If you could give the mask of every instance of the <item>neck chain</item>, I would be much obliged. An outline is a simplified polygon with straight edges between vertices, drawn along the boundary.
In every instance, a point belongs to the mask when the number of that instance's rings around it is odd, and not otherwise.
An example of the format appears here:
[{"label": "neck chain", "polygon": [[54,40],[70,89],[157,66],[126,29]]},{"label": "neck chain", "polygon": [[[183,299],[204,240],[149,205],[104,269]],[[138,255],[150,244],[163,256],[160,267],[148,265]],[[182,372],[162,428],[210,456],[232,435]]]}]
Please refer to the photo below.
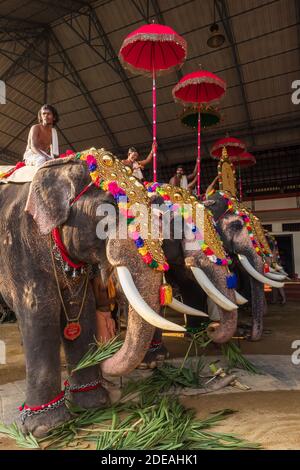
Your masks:
[{"label": "neck chain", "polygon": [[[62,307],[67,321],[67,325],[64,329],[64,337],[69,340],[74,340],[80,336],[81,332],[81,327],[79,322],[83,309],[86,298],[88,285],[89,281],[89,275],[87,271],[84,284],[84,289],[82,301],[78,315],[74,318],[70,319],[63,299],[56,268],[54,255],[52,249],[50,249],[53,268],[54,273],[58,292]],[[83,286],[81,285],[79,293]]]}]

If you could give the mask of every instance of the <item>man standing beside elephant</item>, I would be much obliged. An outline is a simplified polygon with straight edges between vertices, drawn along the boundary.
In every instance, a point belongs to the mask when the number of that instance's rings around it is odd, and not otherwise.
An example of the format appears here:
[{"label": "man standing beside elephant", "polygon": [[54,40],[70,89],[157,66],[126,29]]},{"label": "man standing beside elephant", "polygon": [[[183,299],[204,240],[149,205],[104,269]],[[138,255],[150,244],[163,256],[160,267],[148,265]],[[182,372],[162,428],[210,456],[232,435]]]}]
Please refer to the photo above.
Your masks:
[{"label": "man standing beside elephant", "polygon": [[26,150],[23,159],[27,166],[40,166],[59,155],[58,140],[57,132],[54,127],[57,123],[59,119],[58,113],[54,107],[45,103],[38,112],[38,119],[39,123],[32,126],[29,132]]}]

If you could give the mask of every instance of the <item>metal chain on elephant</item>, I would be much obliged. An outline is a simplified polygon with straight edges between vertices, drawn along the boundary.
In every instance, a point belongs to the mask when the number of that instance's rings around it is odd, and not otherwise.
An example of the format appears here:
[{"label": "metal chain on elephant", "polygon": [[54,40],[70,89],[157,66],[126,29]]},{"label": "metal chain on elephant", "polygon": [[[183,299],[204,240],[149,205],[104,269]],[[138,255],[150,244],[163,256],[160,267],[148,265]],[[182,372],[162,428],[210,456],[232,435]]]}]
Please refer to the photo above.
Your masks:
[{"label": "metal chain on elephant", "polygon": [[24,425],[26,418],[37,415],[57,409],[65,403],[65,392],[63,391],[51,402],[47,404],[36,407],[30,407],[25,404],[25,403],[18,409],[21,411],[20,415],[21,423]]},{"label": "metal chain on elephant", "polygon": [[54,255],[52,249],[50,249],[53,268],[59,296],[63,309],[67,321],[67,325],[64,329],[64,337],[69,340],[73,341],[79,337],[81,333],[81,327],[79,321],[81,315],[83,310],[84,304],[86,299],[87,291],[89,280],[89,275],[87,271],[85,280],[83,297],[79,312],[75,318],[71,319],[69,318],[65,304],[62,295],[57,272],[56,268]]},{"label": "metal chain on elephant", "polygon": [[95,390],[102,386],[102,383],[100,379],[98,379],[91,382],[85,384],[79,385],[70,385],[67,379],[64,383],[65,389],[55,398],[50,402],[46,404],[34,407],[30,407],[24,403],[19,409],[21,413],[20,414],[20,419],[23,426],[27,418],[49,412],[54,410],[65,404],[67,392],[74,393],[87,392]]}]

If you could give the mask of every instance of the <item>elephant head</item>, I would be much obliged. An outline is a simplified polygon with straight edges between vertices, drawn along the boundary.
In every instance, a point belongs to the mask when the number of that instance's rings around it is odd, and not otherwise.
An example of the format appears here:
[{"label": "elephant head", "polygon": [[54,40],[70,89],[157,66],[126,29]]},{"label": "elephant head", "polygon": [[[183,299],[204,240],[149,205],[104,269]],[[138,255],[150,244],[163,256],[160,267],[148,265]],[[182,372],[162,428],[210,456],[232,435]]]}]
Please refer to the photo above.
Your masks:
[{"label": "elephant head", "polygon": [[251,295],[252,313],[253,317],[251,339],[258,340],[261,338],[263,327],[263,316],[265,308],[264,283],[268,284],[274,287],[283,287],[280,283],[267,277],[264,272],[264,262],[263,243],[259,243],[259,236],[256,232],[258,228],[253,219],[251,212],[241,207],[236,199],[222,191],[218,191],[209,197],[205,204],[207,205],[212,213],[219,233],[223,242],[225,250],[232,256],[236,255],[243,269],[249,276],[251,288]]},{"label": "elephant head", "polygon": [[[62,240],[72,260],[91,264],[96,264],[111,271],[115,269],[124,292],[130,303],[128,327],[123,346],[114,356],[102,363],[102,370],[109,375],[124,375],[134,369],[141,361],[152,338],[155,327],[179,331],[185,331],[182,327],[168,321],[159,315],[160,306],[159,297],[159,289],[162,282],[162,271],[148,266],[139,253],[133,240],[115,238],[110,231],[107,240],[100,240],[97,235],[97,227],[99,223],[109,223],[109,217],[99,216],[101,207],[107,203],[111,208],[116,208],[116,198],[111,194],[96,187],[100,182],[99,177],[103,176],[108,181],[116,180],[133,197],[150,205],[147,193],[143,187],[117,159],[107,152],[94,150],[82,153],[82,157],[91,154],[96,158],[97,168],[88,169],[87,163],[79,158],[71,157],[51,161],[39,169],[32,183],[25,210],[32,215],[41,233],[49,236],[54,228],[59,227]],[[164,256],[158,240],[150,240],[152,253],[157,254],[158,263],[154,267],[164,263]],[[119,213],[117,209],[117,229],[120,222]],[[98,180],[91,186],[91,176]],[[111,188],[116,188],[115,183]]]},{"label": "elephant head", "polygon": [[[174,219],[184,220],[184,234],[182,239],[177,239],[173,236],[169,239],[164,239],[163,247],[171,270],[179,272],[183,278],[189,278],[192,290],[195,280],[204,291],[218,306],[218,315],[208,327],[208,334],[215,343],[226,343],[235,333],[237,325],[237,308],[235,291],[227,287],[227,278],[229,274],[226,257],[220,240],[214,228],[212,218],[208,210],[186,191],[169,185],[163,185],[155,191],[164,199],[166,204],[172,203],[171,212],[175,205],[192,210],[189,218],[183,218],[175,213]],[[195,228],[196,226],[198,233],[202,232],[199,240]]]}]

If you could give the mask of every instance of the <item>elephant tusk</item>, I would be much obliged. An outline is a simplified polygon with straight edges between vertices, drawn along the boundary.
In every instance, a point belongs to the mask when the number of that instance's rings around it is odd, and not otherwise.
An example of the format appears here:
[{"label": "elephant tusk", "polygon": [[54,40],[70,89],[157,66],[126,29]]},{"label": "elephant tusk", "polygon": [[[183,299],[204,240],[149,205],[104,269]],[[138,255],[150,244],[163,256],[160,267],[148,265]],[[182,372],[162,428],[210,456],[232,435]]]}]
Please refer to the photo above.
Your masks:
[{"label": "elephant tusk", "polygon": [[248,273],[251,276],[258,281],[264,284],[266,284],[272,287],[279,288],[283,288],[284,284],[285,283],[277,282],[266,277],[254,269],[253,267],[248,260],[244,255],[238,254],[238,257],[243,267]]},{"label": "elephant tusk", "polygon": [[130,272],[127,267],[120,266],[116,268],[118,275],[119,281],[124,293],[133,309],[146,321],[150,324],[162,330],[179,331],[183,332],[186,331],[185,328],[169,321],[157,314],[144,300],[138,290],[133,280]]},{"label": "elephant tusk", "polygon": [[173,298],[171,303],[169,305],[172,309],[183,314],[200,317],[207,317],[209,316],[205,313],[201,311],[187,305]]},{"label": "elephant tusk", "polygon": [[217,289],[206,275],[203,270],[198,267],[191,267],[192,272],[195,278],[198,283],[210,298],[218,305],[225,310],[230,311],[237,309],[237,305],[231,301]]},{"label": "elephant tusk", "polygon": [[281,266],[276,263],[276,269],[272,269],[274,268],[270,267],[270,272],[278,273],[279,272],[280,274],[284,274],[284,275],[288,276],[288,273],[284,270],[282,266]]},{"label": "elephant tusk", "polygon": [[287,277],[282,274],[266,273],[265,272],[265,276],[269,279],[273,279],[275,281],[284,281],[286,278]]},{"label": "elephant tusk", "polygon": [[237,305],[243,305],[248,302],[248,299],[247,299],[240,294],[235,290],[234,291]]},{"label": "elephant tusk", "polygon": [[282,274],[278,273],[277,274],[269,272],[264,274],[266,275],[265,276],[270,279],[277,281],[282,281],[286,279],[286,276]]}]

